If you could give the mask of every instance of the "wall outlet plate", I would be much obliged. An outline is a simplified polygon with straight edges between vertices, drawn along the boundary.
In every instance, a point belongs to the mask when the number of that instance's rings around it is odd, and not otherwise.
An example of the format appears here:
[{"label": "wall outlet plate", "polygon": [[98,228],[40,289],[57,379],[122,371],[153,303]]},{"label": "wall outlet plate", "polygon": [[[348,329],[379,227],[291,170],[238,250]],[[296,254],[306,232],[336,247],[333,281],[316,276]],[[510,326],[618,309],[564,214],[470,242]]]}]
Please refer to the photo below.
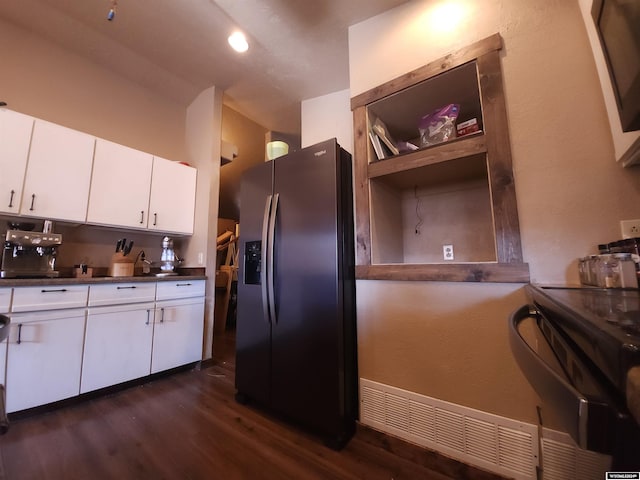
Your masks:
[{"label": "wall outlet plate", "polygon": [[635,220],[624,220],[620,221],[621,233],[623,239],[640,237],[640,218]]},{"label": "wall outlet plate", "polygon": [[453,245],[449,244],[447,245],[443,245],[443,256],[444,260],[454,260],[454,258]]}]

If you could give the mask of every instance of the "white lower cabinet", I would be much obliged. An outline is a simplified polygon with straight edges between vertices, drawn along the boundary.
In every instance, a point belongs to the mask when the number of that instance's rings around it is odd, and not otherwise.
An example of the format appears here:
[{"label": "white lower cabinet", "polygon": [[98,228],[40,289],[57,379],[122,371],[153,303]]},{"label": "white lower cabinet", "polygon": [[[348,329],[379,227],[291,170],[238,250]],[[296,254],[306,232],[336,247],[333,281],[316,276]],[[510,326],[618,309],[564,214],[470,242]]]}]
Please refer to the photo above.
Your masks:
[{"label": "white lower cabinet", "polygon": [[78,395],[79,393],[86,310],[81,308],[48,312],[40,312],[12,315],[7,350],[6,395],[6,408],[9,413],[53,402]]},{"label": "white lower cabinet", "polygon": [[6,383],[6,411],[10,413],[50,403],[143,377],[201,360],[204,322],[204,280],[173,280],[165,282],[108,283],[93,285],[66,285],[5,288],[0,288],[0,313],[8,311],[11,322],[8,339],[0,344],[0,383]]},{"label": "white lower cabinet", "polygon": [[[12,290],[11,288],[0,288],[0,314],[4,314],[7,315],[10,305]],[[5,385],[6,361],[6,352],[7,340],[0,343],[0,384]]]},{"label": "white lower cabinet", "polygon": [[9,311],[10,305],[11,304],[12,288],[0,288],[0,313],[5,314]]},{"label": "white lower cabinet", "polygon": [[155,303],[142,303],[138,304],[92,308],[88,310],[80,394],[149,375],[150,369]]},{"label": "white lower cabinet", "polygon": [[204,299],[199,297],[179,300],[158,301],[156,307],[151,366],[151,373],[155,373],[197,361],[202,359],[203,326],[204,312]]}]

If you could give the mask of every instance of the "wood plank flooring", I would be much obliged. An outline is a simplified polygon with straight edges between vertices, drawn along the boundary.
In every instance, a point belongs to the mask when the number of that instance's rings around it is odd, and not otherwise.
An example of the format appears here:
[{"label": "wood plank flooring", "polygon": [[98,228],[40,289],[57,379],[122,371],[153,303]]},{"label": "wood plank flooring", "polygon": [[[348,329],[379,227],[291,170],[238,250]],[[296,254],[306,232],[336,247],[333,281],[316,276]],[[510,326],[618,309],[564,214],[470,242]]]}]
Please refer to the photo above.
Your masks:
[{"label": "wood plank flooring", "polygon": [[206,363],[202,368],[178,373],[97,398],[89,399],[11,421],[9,432],[0,438],[0,479],[12,480],[33,479],[43,480],[102,479],[239,479],[330,479],[369,480],[499,478],[461,465],[456,469],[450,460],[439,472],[394,454],[379,445],[385,441],[368,441],[373,437],[361,428],[344,450],[337,452],[327,448],[316,438],[253,407],[240,405],[234,401],[234,347],[232,334],[218,335],[214,348],[214,360]]}]

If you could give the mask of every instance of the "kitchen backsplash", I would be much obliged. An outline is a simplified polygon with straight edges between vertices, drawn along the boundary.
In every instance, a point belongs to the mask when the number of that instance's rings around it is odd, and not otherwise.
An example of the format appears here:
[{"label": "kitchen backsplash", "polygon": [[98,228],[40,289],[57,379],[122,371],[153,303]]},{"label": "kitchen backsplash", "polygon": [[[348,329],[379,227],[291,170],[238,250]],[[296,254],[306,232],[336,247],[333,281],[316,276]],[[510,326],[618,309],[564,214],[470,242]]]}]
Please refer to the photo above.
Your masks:
[{"label": "kitchen backsplash", "polygon": [[[62,234],[62,244],[58,249],[56,268],[66,269],[82,263],[95,268],[107,268],[112,256],[115,252],[117,241],[126,237],[127,243],[133,241],[133,247],[129,255],[134,259],[143,249],[147,260],[154,262],[154,266],[159,266],[164,234],[152,234],[130,230],[121,230],[112,228],[86,225],[74,226],[53,221],[53,232]],[[12,221],[16,222],[35,223],[34,231],[42,231],[44,220],[16,217],[0,217],[0,233],[4,237],[5,232],[9,229],[8,222]],[[174,241],[174,248],[180,257],[186,247],[187,238],[171,237]],[[136,266],[141,267],[140,262]]]}]

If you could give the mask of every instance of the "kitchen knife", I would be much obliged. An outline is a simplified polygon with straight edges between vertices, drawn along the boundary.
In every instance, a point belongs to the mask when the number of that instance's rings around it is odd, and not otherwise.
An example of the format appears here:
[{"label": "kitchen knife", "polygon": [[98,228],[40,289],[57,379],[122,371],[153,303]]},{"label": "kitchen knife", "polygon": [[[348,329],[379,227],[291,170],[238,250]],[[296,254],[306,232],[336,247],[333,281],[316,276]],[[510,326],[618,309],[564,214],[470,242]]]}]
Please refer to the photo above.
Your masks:
[{"label": "kitchen knife", "polygon": [[121,241],[121,249],[123,253],[126,246],[126,238],[123,238]]},{"label": "kitchen knife", "polygon": [[126,246],[123,250],[123,255],[128,255],[131,251],[133,247],[134,243],[134,241],[130,241],[128,246]]},{"label": "kitchen knife", "polygon": [[116,248],[115,252],[117,253],[119,252],[121,248],[121,244],[122,240],[120,239],[117,241]]}]

